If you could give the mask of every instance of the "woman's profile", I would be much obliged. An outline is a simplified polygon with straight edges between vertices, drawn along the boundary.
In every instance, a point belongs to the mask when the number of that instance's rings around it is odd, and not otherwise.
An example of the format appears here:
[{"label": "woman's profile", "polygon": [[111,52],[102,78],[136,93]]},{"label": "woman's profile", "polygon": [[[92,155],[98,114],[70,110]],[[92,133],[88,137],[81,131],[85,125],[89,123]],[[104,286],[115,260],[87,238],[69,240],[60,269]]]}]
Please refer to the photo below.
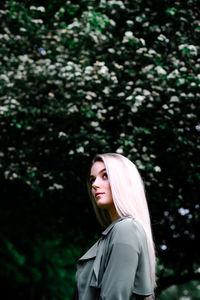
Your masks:
[{"label": "woman's profile", "polygon": [[153,299],[155,284],[155,254],[152,236],[150,220],[143,182],[139,173],[135,165],[127,158],[119,154],[113,153],[97,154],[92,162],[88,182],[88,188],[90,197],[98,220],[104,229],[99,240],[78,260],[76,277],[77,289],[77,294],[76,299],[81,300],[124,300]]}]

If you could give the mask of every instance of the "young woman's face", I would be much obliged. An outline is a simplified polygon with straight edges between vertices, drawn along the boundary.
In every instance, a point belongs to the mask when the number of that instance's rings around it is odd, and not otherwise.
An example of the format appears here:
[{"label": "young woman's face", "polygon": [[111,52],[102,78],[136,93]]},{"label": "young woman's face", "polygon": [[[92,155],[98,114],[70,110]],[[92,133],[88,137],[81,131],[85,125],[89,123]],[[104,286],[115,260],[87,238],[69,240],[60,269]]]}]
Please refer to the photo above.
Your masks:
[{"label": "young woman's face", "polygon": [[108,211],[114,208],[113,198],[109,181],[106,171],[104,163],[100,161],[96,161],[93,165],[90,172],[90,178],[91,190],[94,198],[98,207],[107,209]]}]

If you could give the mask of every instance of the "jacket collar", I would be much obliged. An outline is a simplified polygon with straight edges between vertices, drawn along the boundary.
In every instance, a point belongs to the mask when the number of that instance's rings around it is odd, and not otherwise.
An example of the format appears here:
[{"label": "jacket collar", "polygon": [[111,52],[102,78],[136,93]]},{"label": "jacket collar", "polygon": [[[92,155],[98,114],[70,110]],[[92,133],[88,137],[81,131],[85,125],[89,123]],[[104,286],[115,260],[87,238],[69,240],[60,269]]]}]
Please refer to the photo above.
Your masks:
[{"label": "jacket collar", "polygon": [[111,223],[102,233],[102,235],[106,236],[108,234],[115,224],[123,220],[125,218],[119,217]]}]

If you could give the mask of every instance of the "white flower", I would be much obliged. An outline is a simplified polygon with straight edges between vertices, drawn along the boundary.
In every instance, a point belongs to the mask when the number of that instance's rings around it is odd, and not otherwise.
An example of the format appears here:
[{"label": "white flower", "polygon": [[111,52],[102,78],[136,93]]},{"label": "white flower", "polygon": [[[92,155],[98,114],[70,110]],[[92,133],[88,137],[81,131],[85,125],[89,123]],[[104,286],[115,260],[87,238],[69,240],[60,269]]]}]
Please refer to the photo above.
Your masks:
[{"label": "white flower", "polygon": [[146,97],[147,96],[151,95],[150,91],[145,89],[144,88],[143,93]]},{"label": "white flower", "polygon": [[197,48],[195,45],[189,45],[188,47],[191,52],[191,54],[195,55],[196,57],[198,53]]},{"label": "white flower", "polygon": [[[133,96],[131,95],[125,98],[127,99],[124,99],[128,101],[133,99]],[[119,94],[118,95],[119,97]]]},{"label": "white flower", "polygon": [[178,97],[174,95],[174,97],[173,95],[170,99],[170,102],[179,102],[179,98]]},{"label": "white flower", "polygon": [[84,149],[81,145],[80,147],[76,149],[78,153],[83,153],[84,151]]},{"label": "white flower", "polygon": [[180,73],[179,72],[177,69],[173,70],[167,77],[168,79],[172,79],[177,78]]},{"label": "white flower", "polygon": [[81,72],[75,72],[74,76],[75,75],[77,77],[81,76]]},{"label": "white flower", "polygon": [[30,6],[30,10],[36,10],[41,12],[45,12],[45,8],[42,6],[37,7],[35,6]]},{"label": "white flower", "polygon": [[187,72],[187,68],[185,67],[181,67],[180,70],[182,72]]},{"label": "white flower", "polygon": [[92,121],[91,124],[92,127],[96,127],[100,125],[98,124],[100,123]]},{"label": "white flower", "polygon": [[108,95],[110,92],[110,91],[109,87],[105,87],[103,90],[103,93]]},{"label": "white flower", "polygon": [[152,80],[154,79],[154,76],[153,75],[149,73],[148,75],[147,73],[147,79]]},{"label": "white flower", "polygon": [[132,113],[133,112],[137,112],[138,111],[138,107],[142,105],[142,102],[145,98],[146,97],[142,95],[138,95],[136,96],[135,97],[135,101],[132,107],[131,108]]},{"label": "white flower", "polygon": [[141,95],[137,95],[135,98],[137,101],[142,102],[145,98],[145,96]]},{"label": "white flower", "polygon": [[186,94],[185,93],[181,93],[180,96],[182,97],[186,97]]},{"label": "white flower", "polygon": [[141,23],[143,20],[140,16],[137,16],[136,18],[136,22],[137,22]]},{"label": "white flower", "polygon": [[67,137],[66,133],[64,132],[59,132],[58,136],[59,138],[63,137]]},{"label": "white flower", "polygon": [[135,51],[139,54],[147,51],[147,48],[143,47],[138,49]]},{"label": "white flower", "polygon": [[160,246],[162,250],[166,250],[167,249],[167,245],[164,244]]},{"label": "white flower", "polygon": [[55,183],[53,184],[54,188],[60,190],[58,189],[63,189],[63,186],[59,184]]},{"label": "white flower", "polygon": [[156,38],[161,41],[165,41],[167,39],[166,36],[165,36],[162,34],[161,34]]},{"label": "white flower", "polygon": [[72,22],[74,23],[68,25],[67,29],[69,30],[74,28],[75,27],[79,27],[80,26],[80,22],[76,21]]},{"label": "white flower", "polygon": [[167,110],[169,108],[168,105],[165,104],[161,107],[163,107],[163,109]]},{"label": "white flower", "polygon": [[0,77],[0,79],[5,80],[3,81],[9,82],[9,78],[4,74],[1,74]]},{"label": "white flower", "polygon": [[116,95],[119,97],[124,97],[125,95],[125,93],[123,92],[121,92]]},{"label": "white flower", "polygon": [[87,91],[87,95],[89,95],[94,98],[95,97],[97,97],[96,93],[95,93],[91,91]]},{"label": "white flower", "polygon": [[119,83],[118,82],[118,80],[116,76],[111,73],[112,74],[111,79],[111,81],[115,84]]},{"label": "white flower", "polygon": [[163,75],[164,75],[168,73],[164,70],[165,69],[160,66],[158,66],[154,69],[158,72],[156,73]]},{"label": "white flower", "polygon": [[[147,45],[146,44],[145,40],[142,38],[139,39],[143,46]],[[145,49],[146,49],[146,48],[145,47]]]},{"label": "white flower", "polygon": [[86,95],[86,97],[84,97],[88,100],[92,100],[92,99],[91,95]]},{"label": "white flower", "polygon": [[56,190],[54,189],[59,190],[63,189],[63,186],[59,184],[55,183],[54,182],[53,186],[51,186],[47,189],[52,190]]},{"label": "white flower", "polygon": [[142,91],[143,90],[139,87],[138,87],[133,90],[137,93],[141,93]]},{"label": "white flower", "polygon": [[98,67],[103,66],[104,66],[105,63],[100,61],[96,61],[94,65],[96,66],[100,66]]},{"label": "white flower", "polygon": [[45,12],[45,7],[41,6],[40,6],[36,9],[41,12]]},{"label": "white flower", "polygon": [[115,53],[115,49],[113,48],[109,48],[108,51],[110,53]]},{"label": "white flower", "polygon": [[29,60],[29,58],[27,54],[23,55],[19,55],[18,58],[23,62],[28,62]]},{"label": "white flower", "polygon": [[54,97],[54,94],[51,92],[49,92],[48,95],[51,99],[52,98]]},{"label": "white flower", "polygon": [[130,41],[128,40],[132,40],[134,37],[132,32],[130,31],[126,31],[128,32],[125,32],[123,39],[123,41],[121,42],[126,43]]},{"label": "white flower", "polygon": [[154,169],[156,172],[161,172],[161,168],[159,166],[155,166]]},{"label": "white flower", "polygon": [[193,98],[195,95],[192,93],[190,93],[189,92],[188,97]]},{"label": "white flower", "polygon": [[91,74],[93,71],[93,67],[91,66],[87,66],[85,69],[85,74]]},{"label": "white flower", "polygon": [[36,24],[42,24],[43,22],[43,20],[41,19],[33,19],[32,22]]},{"label": "white flower", "polygon": [[2,116],[5,112],[9,111],[8,107],[0,106],[0,113]]},{"label": "white flower", "polygon": [[102,66],[100,70],[97,72],[100,74],[104,74],[108,73],[109,70],[108,69],[106,66]]},{"label": "white flower", "polygon": [[146,67],[142,68],[142,72],[146,73],[147,72],[148,72],[155,66],[152,64],[148,65]]},{"label": "white flower", "polygon": [[121,148],[119,148],[115,151],[119,154],[122,154],[123,153],[123,149]]},{"label": "white flower", "polygon": [[17,178],[18,178],[18,174],[14,173],[12,175],[12,179]]},{"label": "white flower", "polygon": [[179,78],[178,81],[180,85],[184,84],[185,83],[185,79],[183,78]]},{"label": "white flower", "polygon": [[178,49],[181,50],[187,50],[185,51],[189,50],[190,54],[195,55],[193,56],[197,56],[198,53],[197,46],[194,45],[182,44],[180,45],[179,45]]},{"label": "white flower", "polygon": [[131,111],[134,113],[138,111],[138,108],[134,106],[132,108],[131,106]]},{"label": "white flower", "polygon": [[0,152],[0,157],[4,157],[5,156],[3,152]]},{"label": "white flower", "polygon": [[180,65],[180,60],[174,57],[173,56],[171,60],[173,64],[173,65],[177,67]]},{"label": "white flower", "polygon": [[183,216],[189,213],[190,212],[189,209],[186,209],[182,207],[178,209],[179,214],[183,215]]},{"label": "white flower", "polygon": [[195,129],[198,131],[200,131],[200,124],[199,124],[195,126]]},{"label": "white flower", "polygon": [[151,55],[156,54],[156,51],[152,49],[151,49],[147,52]]},{"label": "white flower", "polygon": [[129,31],[127,31],[126,33],[125,31],[125,36],[128,38],[132,38],[133,36],[133,32]]},{"label": "white flower", "polygon": [[135,23],[131,20],[128,20],[126,21],[127,25],[133,25]]},{"label": "white flower", "polygon": [[70,113],[79,112],[78,107],[75,105],[73,105],[73,106],[68,109],[68,110]]},{"label": "white flower", "polygon": [[119,65],[118,63],[114,63],[114,66],[118,69],[123,69],[124,68],[123,65]]},{"label": "white flower", "polygon": [[71,65],[67,65],[69,66],[66,66],[66,70],[69,71],[71,71],[73,69]]}]

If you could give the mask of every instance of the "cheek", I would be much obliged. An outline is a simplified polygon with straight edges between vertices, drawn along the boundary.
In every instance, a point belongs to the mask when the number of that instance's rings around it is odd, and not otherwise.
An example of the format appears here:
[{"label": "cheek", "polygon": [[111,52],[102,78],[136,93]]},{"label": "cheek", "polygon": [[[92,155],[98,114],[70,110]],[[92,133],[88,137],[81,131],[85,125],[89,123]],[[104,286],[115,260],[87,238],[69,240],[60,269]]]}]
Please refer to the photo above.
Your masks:
[{"label": "cheek", "polygon": [[107,186],[107,190],[109,194],[109,195],[112,199],[112,193],[111,188],[109,183]]}]

